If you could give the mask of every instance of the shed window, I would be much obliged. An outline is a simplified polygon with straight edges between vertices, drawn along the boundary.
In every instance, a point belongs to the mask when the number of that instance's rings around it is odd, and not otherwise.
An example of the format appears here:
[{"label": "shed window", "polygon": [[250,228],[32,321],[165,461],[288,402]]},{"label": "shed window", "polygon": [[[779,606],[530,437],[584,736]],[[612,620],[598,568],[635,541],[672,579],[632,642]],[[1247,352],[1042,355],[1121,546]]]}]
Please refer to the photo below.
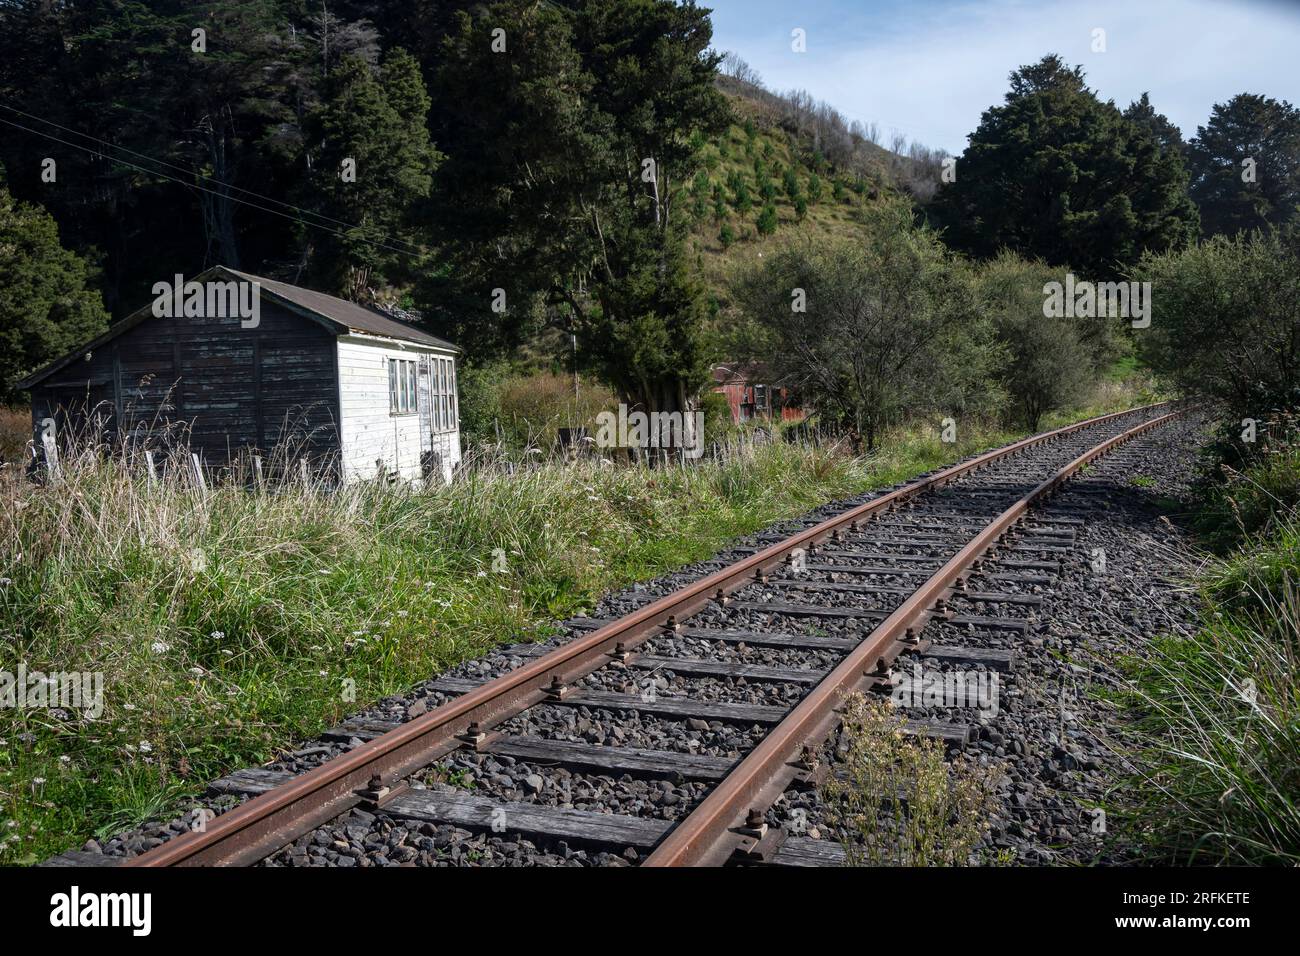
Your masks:
[{"label": "shed window", "polygon": [[418,399],[417,364],[414,360],[404,360],[390,359],[388,365],[390,401],[390,414],[411,414],[416,412]]},{"label": "shed window", "polygon": [[433,430],[439,432],[451,432],[457,429],[455,376],[453,359],[436,357],[432,357],[431,382],[432,412],[431,416]]}]

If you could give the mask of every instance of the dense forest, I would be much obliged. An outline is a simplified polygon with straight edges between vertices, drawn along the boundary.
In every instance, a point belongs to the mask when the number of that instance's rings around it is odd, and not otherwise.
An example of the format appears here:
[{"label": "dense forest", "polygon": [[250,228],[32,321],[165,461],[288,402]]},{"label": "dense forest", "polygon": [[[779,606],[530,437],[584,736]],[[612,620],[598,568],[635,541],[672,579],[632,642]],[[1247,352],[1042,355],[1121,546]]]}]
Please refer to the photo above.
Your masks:
[{"label": "dense forest", "polygon": [[[1227,98],[1188,139],[1144,96],[1124,109],[1097,97],[1081,69],[1050,55],[1013,73],[1004,103],[988,108],[960,158],[882,138],[876,125],[850,121],[802,91],[771,92],[739,56],[714,50],[708,9],[661,0],[411,0],[227,0],[90,0],[76,5],[17,0],[0,4],[0,323],[5,391],[29,370],[144,303],[154,281],[220,263],[374,304],[403,307],[462,348],[471,371],[539,350],[567,369],[570,363],[645,410],[681,410],[697,400],[713,360],[761,357],[827,416],[848,423],[867,441],[901,417],[934,409],[1010,411],[1032,425],[1133,346],[1118,323],[1042,323],[1042,286],[1068,269],[1098,281],[1158,273],[1172,287],[1186,271],[1167,260],[1211,240],[1241,250],[1254,230],[1292,257],[1300,181],[1300,110],[1254,92]],[[1160,342],[1165,329],[1137,345],[1157,368],[1174,369]]]}]

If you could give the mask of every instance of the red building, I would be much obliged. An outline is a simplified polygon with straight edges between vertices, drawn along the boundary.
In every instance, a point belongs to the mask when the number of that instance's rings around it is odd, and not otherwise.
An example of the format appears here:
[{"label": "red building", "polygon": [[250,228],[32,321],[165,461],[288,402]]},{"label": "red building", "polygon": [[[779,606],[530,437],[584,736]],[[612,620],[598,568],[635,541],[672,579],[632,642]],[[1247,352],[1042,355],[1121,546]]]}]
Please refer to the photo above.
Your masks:
[{"label": "red building", "polygon": [[726,395],[734,423],[762,420],[800,421],[806,417],[806,412],[789,388],[773,383],[770,372],[760,363],[729,363],[715,366],[712,371],[713,391]]}]

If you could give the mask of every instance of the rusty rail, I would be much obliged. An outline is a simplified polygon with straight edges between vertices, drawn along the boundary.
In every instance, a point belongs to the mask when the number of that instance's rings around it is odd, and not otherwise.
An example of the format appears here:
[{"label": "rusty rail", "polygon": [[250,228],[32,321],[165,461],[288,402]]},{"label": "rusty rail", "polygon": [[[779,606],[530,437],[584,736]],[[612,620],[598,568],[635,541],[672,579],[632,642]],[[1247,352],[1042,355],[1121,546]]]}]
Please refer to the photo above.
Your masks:
[{"label": "rusty rail", "polygon": [[1082,454],[1000,514],[900,605],[795,706],[792,711],[761,740],[688,816],[674,826],[643,864],[649,866],[719,866],[737,853],[762,857],[766,846],[779,840],[759,819],[796,776],[807,772],[806,748],[818,748],[839,723],[837,708],[846,693],[865,688],[884,678],[887,665],[907,647],[909,634],[914,636],[936,602],[945,597],[971,565],[1027,514],[1032,505],[1055,490],[1082,467],[1117,446],[1182,414],[1178,410],[1127,430]]},{"label": "rusty rail", "polygon": [[[204,830],[183,834],[126,862],[128,866],[250,865],[314,828],[362,803],[381,806],[387,787],[460,746],[468,738],[564,691],[568,685],[608,663],[611,655],[627,651],[774,568],[795,551],[812,547],[848,528],[855,531],[859,520],[891,509],[914,496],[1034,446],[1119,417],[1164,406],[1160,403],[1093,418],[1022,440],[939,471],[872,500],[777,543],[550,652],[269,791],[210,821]],[[669,833],[665,847],[679,847],[687,831]],[[918,619],[926,614],[915,597],[905,604]],[[652,858],[657,864],[669,858],[658,850]],[[796,710],[802,721],[808,712],[802,703]],[[827,680],[847,670],[842,664]],[[700,809],[717,805],[710,797]],[[766,755],[773,748],[759,746]]]}]

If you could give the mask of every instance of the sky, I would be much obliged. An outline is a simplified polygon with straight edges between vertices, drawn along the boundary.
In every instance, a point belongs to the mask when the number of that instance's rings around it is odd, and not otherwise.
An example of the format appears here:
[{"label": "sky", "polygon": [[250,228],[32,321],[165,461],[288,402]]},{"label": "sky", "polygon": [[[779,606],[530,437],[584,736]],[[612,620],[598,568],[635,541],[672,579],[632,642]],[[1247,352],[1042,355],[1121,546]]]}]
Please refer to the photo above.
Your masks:
[{"label": "sky", "polygon": [[[1243,92],[1259,93],[1300,106],[1300,0],[699,0],[701,6],[713,8],[714,48],[737,53],[762,75],[765,87],[779,91],[801,88],[832,105],[849,119],[878,123],[886,146],[895,131],[925,145],[960,155],[985,108],[1003,103],[1010,72],[1053,51],[1085,71],[1089,87],[1121,108],[1144,93],[1190,139],[1209,117],[1212,106]],[[792,30],[804,30],[807,52],[793,52]],[[1096,29],[1104,30],[1104,52],[1093,52]]]}]

